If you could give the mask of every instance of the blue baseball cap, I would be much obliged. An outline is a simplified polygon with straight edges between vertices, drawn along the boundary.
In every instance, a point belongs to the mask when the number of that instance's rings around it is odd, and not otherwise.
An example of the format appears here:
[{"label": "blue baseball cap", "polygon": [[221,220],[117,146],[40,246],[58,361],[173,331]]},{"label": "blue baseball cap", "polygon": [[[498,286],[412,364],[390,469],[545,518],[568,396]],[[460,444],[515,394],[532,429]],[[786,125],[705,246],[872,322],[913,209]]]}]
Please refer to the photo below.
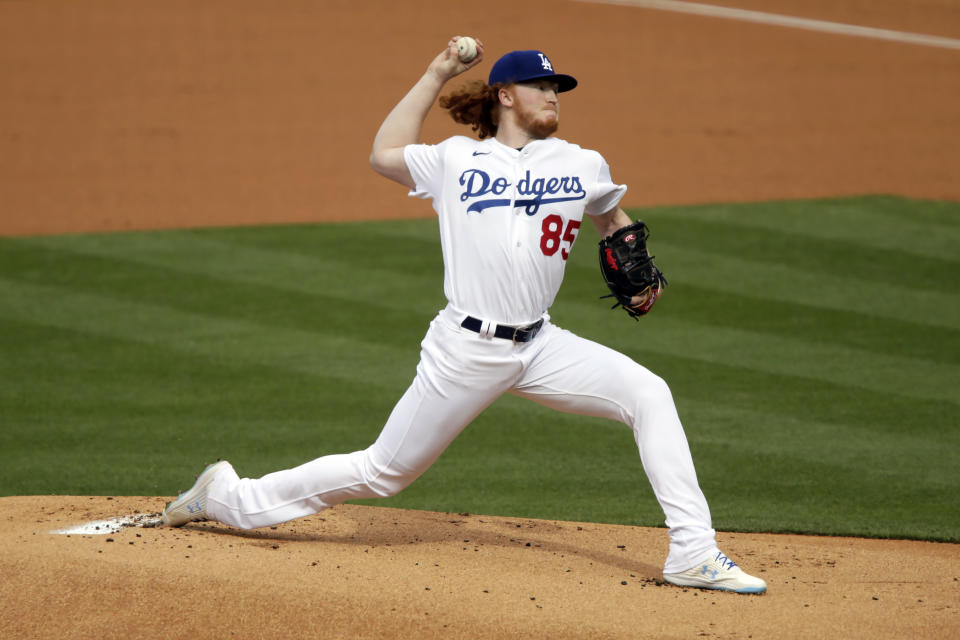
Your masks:
[{"label": "blue baseball cap", "polygon": [[501,57],[493,66],[490,72],[488,84],[493,85],[497,83],[520,83],[542,79],[554,80],[558,85],[558,92],[564,92],[574,89],[578,84],[575,78],[568,75],[555,73],[552,63],[542,51],[536,50],[521,50],[508,53]]}]

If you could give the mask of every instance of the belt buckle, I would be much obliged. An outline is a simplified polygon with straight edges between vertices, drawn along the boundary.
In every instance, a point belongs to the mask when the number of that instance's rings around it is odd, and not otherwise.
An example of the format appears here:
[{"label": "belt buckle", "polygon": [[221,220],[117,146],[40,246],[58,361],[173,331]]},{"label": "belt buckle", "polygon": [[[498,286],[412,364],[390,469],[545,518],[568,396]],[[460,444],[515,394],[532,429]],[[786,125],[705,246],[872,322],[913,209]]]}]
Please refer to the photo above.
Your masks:
[{"label": "belt buckle", "polygon": [[519,327],[515,328],[512,340],[514,343],[518,343],[517,336],[522,333],[526,339],[525,341],[529,341],[533,339],[543,322],[539,321],[525,327]]}]

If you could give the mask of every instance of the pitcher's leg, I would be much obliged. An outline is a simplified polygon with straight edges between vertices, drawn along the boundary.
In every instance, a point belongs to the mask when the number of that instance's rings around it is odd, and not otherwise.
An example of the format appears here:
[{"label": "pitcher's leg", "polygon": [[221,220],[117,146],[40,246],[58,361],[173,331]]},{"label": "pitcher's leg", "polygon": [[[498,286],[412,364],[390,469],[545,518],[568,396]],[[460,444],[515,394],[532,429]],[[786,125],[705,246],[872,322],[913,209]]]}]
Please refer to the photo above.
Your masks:
[{"label": "pitcher's leg", "polygon": [[665,566],[666,573],[686,570],[717,545],[707,502],[699,486],[690,450],[669,388],[663,380],[623,354],[551,325],[545,336],[547,340],[526,371],[523,379],[513,392],[555,409],[567,412],[609,418],[625,423],[632,428],[643,466],[656,497],[664,512],[670,536],[670,550]]},{"label": "pitcher's leg", "polygon": [[220,473],[210,488],[207,511],[210,518],[240,528],[265,527],[308,515],[352,499],[386,497],[398,493],[426,471],[466,425],[503,390],[488,394],[476,389],[462,397],[439,397],[418,377],[395,407],[377,441],[367,449],[346,454],[324,456],[294,468],[269,474],[259,479],[239,479],[235,473]]},{"label": "pitcher's leg", "polygon": [[519,372],[519,363],[501,359],[473,334],[467,336],[435,320],[422,344],[421,359],[414,381],[395,407],[375,443],[364,450],[346,454],[324,456],[292,469],[269,474],[259,479],[241,479],[234,473],[220,473],[210,486],[206,513],[212,519],[242,528],[262,527],[309,515],[347,500],[395,495],[410,484],[428,468],[469,422],[509,387]]}]

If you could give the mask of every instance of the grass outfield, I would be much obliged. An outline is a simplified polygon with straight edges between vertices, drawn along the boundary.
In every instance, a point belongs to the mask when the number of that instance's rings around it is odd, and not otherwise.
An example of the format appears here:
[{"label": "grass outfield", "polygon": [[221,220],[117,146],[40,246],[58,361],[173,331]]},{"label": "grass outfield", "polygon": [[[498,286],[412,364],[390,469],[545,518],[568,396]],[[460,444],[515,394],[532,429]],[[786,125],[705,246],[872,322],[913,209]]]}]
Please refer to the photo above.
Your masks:
[{"label": "grass outfield", "polygon": [[[414,374],[420,338],[443,300],[441,259],[435,219],[373,223],[287,226],[0,239],[0,494],[169,495],[186,488],[204,463],[223,456],[243,475],[256,476],[328,453],[352,451],[369,445]],[[725,530],[820,533],[960,541],[958,452],[960,448],[960,204],[874,198],[648,209],[630,212],[652,226],[651,245],[671,284],[655,312],[636,324],[620,311],[609,311],[595,258],[596,232],[585,223],[552,315],[557,324],[621,350],[667,379],[674,393],[717,528]],[[482,414],[423,477],[398,497],[369,503],[397,507],[660,526],[663,516],[648,487],[629,429],[614,422],[560,414],[508,395]]]}]

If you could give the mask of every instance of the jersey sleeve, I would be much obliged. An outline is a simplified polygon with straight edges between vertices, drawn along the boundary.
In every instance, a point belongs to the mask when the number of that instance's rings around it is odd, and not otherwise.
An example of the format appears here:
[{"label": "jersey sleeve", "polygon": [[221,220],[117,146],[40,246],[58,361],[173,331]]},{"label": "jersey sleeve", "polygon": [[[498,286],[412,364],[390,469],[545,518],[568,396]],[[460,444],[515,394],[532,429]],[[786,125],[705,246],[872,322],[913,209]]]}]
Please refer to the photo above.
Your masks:
[{"label": "jersey sleeve", "polygon": [[434,198],[439,197],[443,174],[443,154],[442,145],[411,144],[404,147],[404,159],[415,184],[414,189],[409,192],[410,196],[425,198]]},{"label": "jersey sleeve", "polygon": [[615,184],[612,180],[609,166],[601,155],[599,159],[600,163],[596,181],[591,192],[592,196],[584,211],[589,215],[599,215],[607,212],[617,206],[627,190],[627,186]]}]

